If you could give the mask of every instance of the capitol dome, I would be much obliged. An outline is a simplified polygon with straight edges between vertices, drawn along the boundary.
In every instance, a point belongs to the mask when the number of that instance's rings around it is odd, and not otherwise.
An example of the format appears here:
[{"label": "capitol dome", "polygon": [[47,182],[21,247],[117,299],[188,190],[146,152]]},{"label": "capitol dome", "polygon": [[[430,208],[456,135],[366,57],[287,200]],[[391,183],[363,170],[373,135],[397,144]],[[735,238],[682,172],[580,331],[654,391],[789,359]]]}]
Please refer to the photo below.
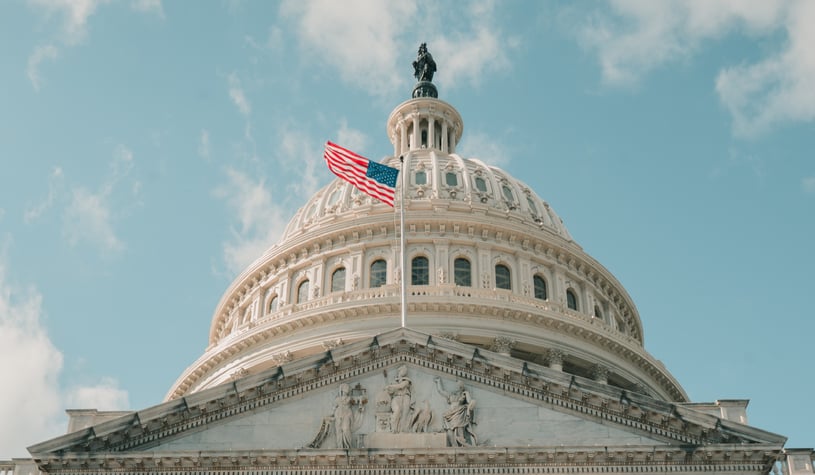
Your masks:
[{"label": "capitol dome", "polygon": [[[454,107],[437,97],[415,96],[394,108],[386,127],[394,152],[381,163],[408,171],[399,175],[405,184],[404,197],[392,209],[337,178],[318,192],[293,216],[278,242],[241,273],[227,289],[214,311],[206,352],[183,373],[168,392],[167,401],[209,388],[240,376],[258,373],[297,358],[319,354],[335,347],[371,338],[400,326],[402,277],[407,279],[407,328],[572,374],[575,382],[584,378],[665,401],[687,402],[686,393],[664,366],[644,349],[642,324],[632,299],[614,276],[575,242],[554,209],[526,184],[484,160],[462,157],[455,151],[463,131],[463,120]],[[399,209],[404,204],[407,273],[401,270]]]}]

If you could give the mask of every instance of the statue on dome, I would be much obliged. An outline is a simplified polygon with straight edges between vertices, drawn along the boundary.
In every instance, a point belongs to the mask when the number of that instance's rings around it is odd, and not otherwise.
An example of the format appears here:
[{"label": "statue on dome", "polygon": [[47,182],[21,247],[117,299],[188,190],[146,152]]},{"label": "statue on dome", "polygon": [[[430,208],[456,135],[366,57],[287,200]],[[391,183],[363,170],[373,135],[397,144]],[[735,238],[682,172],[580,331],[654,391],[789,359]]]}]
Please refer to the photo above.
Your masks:
[{"label": "statue on dome", "polygon": [[432,56],[427,50],[426,43],[422,43],[419,48],[416,61],[412,62],[414,69],[414,75],[419,82],[426,81],[431,82],[436,69],[436,64]]}]

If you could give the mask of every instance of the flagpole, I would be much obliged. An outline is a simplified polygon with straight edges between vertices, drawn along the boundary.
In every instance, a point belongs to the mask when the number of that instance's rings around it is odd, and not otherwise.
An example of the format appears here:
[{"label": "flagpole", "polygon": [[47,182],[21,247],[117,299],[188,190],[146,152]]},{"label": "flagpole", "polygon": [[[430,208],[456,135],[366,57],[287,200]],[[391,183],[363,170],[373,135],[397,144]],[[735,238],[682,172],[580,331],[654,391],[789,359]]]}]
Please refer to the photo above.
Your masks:
[{"label": "flagpole", "polygon": [[402,162],[401,179],[400,220],[400,254],[402,274],[401,283],[401,327],[406,328],[407,306],[406,300],[407,288],[406,256],[405,249],[405,221],[404,217],[405,199],[405,182],[407,162],[404,158],[404,156],[400,156],[400,161]]}]

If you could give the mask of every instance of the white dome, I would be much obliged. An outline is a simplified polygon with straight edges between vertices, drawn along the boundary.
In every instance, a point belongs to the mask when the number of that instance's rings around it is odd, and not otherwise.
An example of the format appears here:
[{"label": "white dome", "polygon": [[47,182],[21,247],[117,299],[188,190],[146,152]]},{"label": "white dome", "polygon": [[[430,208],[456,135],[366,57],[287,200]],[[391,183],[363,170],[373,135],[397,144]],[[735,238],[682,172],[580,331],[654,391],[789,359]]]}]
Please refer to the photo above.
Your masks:
[{"label": "white dome", "polygon": [[[411,172],[406,187],[406,196],[408,200],[435,203],[446,201],[458,201],[483,212],[496,213],[535,228],[545,229],[570,241],[571,237],[560,218],[550,206],[525,184],[499,168],[490,166],[477,159],[466,159],[454,154],[441,154],[434,150],[414,152],[409,158],[408,168]],[[362,193],[350,184],[340,179],[334,181],[316,193],[295,215],[288,224],[280,242],[309,232],[315,228],[339,218],[348,213],[356,214],[360,208],[380,207],[387,212],[393,211],[390,207]],[[394,168],[401,168],[399,158],[391,157],[382,162]],[[417,183],[417,175],[424,174],[424,183]]]},{"label": "white dome", "polygon": [[281,239],[234,280],[214,311],[207,351],[180,376],[166,397],[170,399],[217,385],[242,374],[259,372],[294,358],[317,354],[335,346],[377,335],[400,325],[402,274],[408,275],[407,327],[555,368],[569,373],[671,401],[688,400],[679,383],[643,347],[642,325],[633,301],[613,275],[575,243],[555,211],[523,182],[477,159],[465,159],[454,152],[463,129],[461,118],[452,106],[434,98],[416,98],[399,105],[390,116],[387,129],[395,150],[383,163],[407,170],[405,205],[407,273],[400,271],[398,196],[395,209],[378,202],[337,178],[317,193],[293,216]]}]

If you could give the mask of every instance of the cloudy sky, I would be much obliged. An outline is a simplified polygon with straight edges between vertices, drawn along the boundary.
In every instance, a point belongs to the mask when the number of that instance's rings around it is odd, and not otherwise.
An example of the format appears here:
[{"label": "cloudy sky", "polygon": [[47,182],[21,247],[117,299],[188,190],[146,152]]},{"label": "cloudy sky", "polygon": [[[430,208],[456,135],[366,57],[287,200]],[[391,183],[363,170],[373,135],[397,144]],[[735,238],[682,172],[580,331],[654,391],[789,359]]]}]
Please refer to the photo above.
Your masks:
[{"label": "cloudy sky", "polygon": [[332,179],[321,158],[322,144],[330,139],[377,160],[392,151],[384,126],[391,109],[409,97],[416,49],[424,40],[439,65],[436,80],[441,98],[458,108],[465,120],[461,154],[501,166],[536,190],[563,218],[578,243],[617,276],[637,303],[645,328],[646,348],[672,371],[694,401],[750,398],[750,424],[790,437],[789,447],[814,445],[815,411],[811,411],[815,278],[815,28],[815,1],[704,1],[518,2],[227,1],[189,2],[76,0],[23,0],[0,2],[0,376],[0,459],[27,455],[24,447],[65,431],[65,408],[140,409],[160,402],[176,377],[204,351],[213,308],[233,277],[278,238],[287,220],[308,197]]}]

